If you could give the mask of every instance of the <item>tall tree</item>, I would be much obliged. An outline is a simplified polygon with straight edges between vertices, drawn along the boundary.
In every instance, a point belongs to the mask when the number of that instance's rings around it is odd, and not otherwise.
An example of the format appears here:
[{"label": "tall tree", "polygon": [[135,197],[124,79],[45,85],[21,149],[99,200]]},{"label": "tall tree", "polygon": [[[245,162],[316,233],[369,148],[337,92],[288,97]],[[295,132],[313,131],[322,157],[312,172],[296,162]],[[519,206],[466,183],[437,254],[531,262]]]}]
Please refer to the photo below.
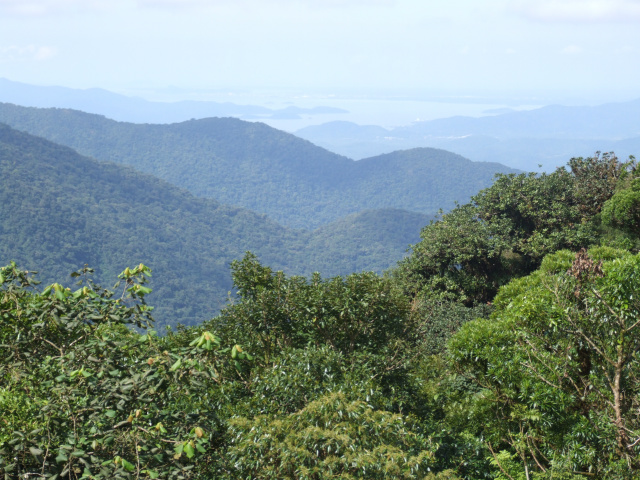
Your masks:
[{"label": "tall tree", "polygon": [[478,320],[465,324],[449,343],[449,351],[457,370],[480,388],[463,401],[494,456],[497,467],[509,470],[500,462],[514,454],[522,474],[559,472],[590,473],[602,478],[631,478],[640,471],[640,422],[636,413],[640,407],[640,367],[636,359],[640,351],[640,256],[603,247],[573,254],[564,250],[545,258],[540,269],[531,275],[514,281],[501,289],[495,300],[495,312],[490,320]]}]

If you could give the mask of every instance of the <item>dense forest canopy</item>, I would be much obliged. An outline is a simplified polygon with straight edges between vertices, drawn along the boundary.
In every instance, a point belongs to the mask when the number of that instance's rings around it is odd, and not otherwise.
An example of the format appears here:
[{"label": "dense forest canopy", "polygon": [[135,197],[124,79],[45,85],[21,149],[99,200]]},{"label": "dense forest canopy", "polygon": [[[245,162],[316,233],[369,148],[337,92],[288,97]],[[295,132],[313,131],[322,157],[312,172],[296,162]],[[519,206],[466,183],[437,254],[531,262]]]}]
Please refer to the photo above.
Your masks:
[{"label": "dense forest canopy", "polygon": [[638,175],[635,159],[622,162],[611,153],[576,159],[551,174],[500,174],[493,185],[426,226],[407,258],[385,276],[364,272],[335,277],[287,275],[266,265],[251,253],[232,263],[234,293],[219,315],[199,325],[174,329],[162,337],[153,330],[149,268],[142,264],[124,269],[115,290],[104,289],[93,282],[90,268],[75,273],[76,284],[37,285],[32,274],[11,263],[0,271],[0,326],[0,465],[7,478],[86,478],[371,479],[390,478],[531,480],[554,479],[631,479],[640,476],[639,298]]}]

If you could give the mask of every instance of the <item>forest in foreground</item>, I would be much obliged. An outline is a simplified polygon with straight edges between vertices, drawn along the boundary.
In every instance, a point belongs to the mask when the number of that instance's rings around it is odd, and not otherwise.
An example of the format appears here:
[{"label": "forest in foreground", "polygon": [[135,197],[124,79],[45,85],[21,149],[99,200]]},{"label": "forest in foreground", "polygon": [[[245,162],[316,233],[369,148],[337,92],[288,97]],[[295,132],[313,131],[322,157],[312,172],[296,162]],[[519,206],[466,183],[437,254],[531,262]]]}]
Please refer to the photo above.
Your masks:
[{"label": "forest in foreground", "polygon": [[73,274],[76,283],[37,285],[37,276],[13,263],[0,269],[0,466],[6,478],[87,479],[402,479],[636,479],[640,473],[639,292],[640,177],[635,160],[599,155],[575,159],[551,174],[498,174],[493,185],[426,226],[408,256],[384,276],[366,272],[334,277],[287,275],[264,264],[251,252],[231,264],[234,292],[219,315],[199,325],[175,328],[160,336],[153,328],[153,293],[148,282],[151,272],[144,264],[125,267],[114,290],[94,284],[89,266]]}]

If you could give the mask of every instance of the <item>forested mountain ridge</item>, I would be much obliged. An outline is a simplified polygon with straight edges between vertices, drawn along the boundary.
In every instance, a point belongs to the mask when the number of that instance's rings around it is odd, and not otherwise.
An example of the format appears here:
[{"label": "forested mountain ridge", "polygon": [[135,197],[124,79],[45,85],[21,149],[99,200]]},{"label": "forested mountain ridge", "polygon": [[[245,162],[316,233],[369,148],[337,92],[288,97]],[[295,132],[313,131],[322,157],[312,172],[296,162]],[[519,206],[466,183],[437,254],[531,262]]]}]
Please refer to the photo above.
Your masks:
[{"label": "forested mountain ridge", "polygon": [[[61,279],[86,264],[97,270],[99,280],[113,277],[127,265],[142,262],[152,267],[157,283],[157,316],[161,324],[194,323],[211,317],[223,303],[231,286],[228,268],[230,262],[250,250],[278,268],[291,273],[307,274],[320,269],[327,275],[344,274],[359,270],[381,271],[390,267],[403,256],[409,239],[416,242],[420,229],[430,220],[427,216],[405,212],[370,212],[328,227],[328,231],[306,232],[283,227],[262,215],[241,208],[221,204],[214,200],[198,198],[163,181],[121,165],[100,162],[81,156],[71,149],[15,130],[0,123],[0,256],[5,263],[13,259],[26,269],[44,269],[43,281]],[[349,236],[354,227],[361,235]],[[340,238],[339,242],[330,241],[334,235]]]},{"label": "forested mountain ridge", "polygon": [[0,103],[0,119],[13,127],[70,147],[93,158],[126,164],[164,179],[197,195],[248,208],[268,215],[280,223],[294,227],[311,229],[354,213],[369,209],[398,208],[430,215],[441,209],[451,209],[456,201],[464,202],[474,193],[490,184],[495,173],[514,171],[496,163],[474,163],[443,150],[419,149],[356,161],[331,153],[308,142],[260,123],[252,123],[230,118],[211,118],[168,125],[141,125],[118,122],[99,116],[66,109],[37,109]]}]

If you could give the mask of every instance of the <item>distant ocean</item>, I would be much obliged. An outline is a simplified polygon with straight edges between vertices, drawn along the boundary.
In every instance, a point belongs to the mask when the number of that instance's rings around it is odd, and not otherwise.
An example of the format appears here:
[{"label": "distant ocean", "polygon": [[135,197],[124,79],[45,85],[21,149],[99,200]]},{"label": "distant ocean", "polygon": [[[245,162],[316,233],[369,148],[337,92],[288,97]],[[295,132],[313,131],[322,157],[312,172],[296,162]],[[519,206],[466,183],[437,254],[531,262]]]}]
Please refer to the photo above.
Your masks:
[{"label": "distant ocean", "polygon": [[431,120],[461,115],[476,117],[501,113],[511,110],[524,110],[538,108],[545,105],[528,99],[468,96],[432,96],[410,94],[342,92],[338,93],[316,92],[309,93],[280,90],[191,90],[175,88],[169,88],[158,90],[134,90],[122,93],[139,96],[154,101],[175,101],[186,100],[228,102],[245,105],[256,105],[276,109],[281,109],[293,106],[301,108],[330,107],[344,110],[344,113],[309,114],[303,113],[296,118],[270,118],[266,117],[244,118],[246,120],[263,122],[277,129],[293,132],[304,127],[334,121],[348,121],[363,125],[376,125],[388,128],[410,125],[415,122]]},{"label": "distant ocean", "polygon": [[[367,99],[327,98],[323,99],[303,98],[295,98],[291,104],[300,107],[306,107],[323,106],[344,109],[347,113],[313,115],[301,114],[299,119],[264,119],[260,120],[275,128],[286,131],[292,132],[307,126],[320,124],[332,121],[347,121],[363,125],[374,125],[390,128],[409,125],[415,122],[425,121],[456,116],[468,116],[477,117],[502,113],[511,109],[518,110],[537,108],[541,105],[519,105],[515,107],[499,103],[474,103],[401,99]],[[271,104],[266,106],[274,108]]]}]

